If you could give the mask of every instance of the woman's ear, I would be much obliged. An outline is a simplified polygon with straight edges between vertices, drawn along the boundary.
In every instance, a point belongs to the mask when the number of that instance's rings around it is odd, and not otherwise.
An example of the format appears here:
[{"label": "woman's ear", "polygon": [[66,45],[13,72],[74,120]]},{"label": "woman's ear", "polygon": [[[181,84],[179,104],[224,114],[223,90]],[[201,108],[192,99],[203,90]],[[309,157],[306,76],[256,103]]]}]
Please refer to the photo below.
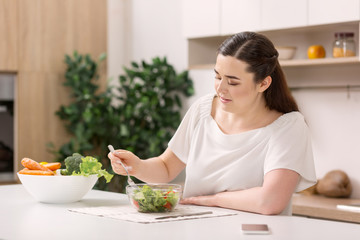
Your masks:
[{"label": "woman's ear", "polygon": [[263,79],[259,86],[259,92],[263,92],[271,85],[272,81],[272,80],[271,76],[268,76],[264,79]]}]

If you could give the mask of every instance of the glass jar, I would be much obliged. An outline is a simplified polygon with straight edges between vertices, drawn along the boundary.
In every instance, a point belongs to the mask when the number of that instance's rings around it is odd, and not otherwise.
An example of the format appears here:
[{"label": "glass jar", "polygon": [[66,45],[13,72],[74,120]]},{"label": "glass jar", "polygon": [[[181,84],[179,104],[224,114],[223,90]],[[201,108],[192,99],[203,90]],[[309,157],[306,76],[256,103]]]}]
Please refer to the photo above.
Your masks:
[{"label": "glass jar", "polygon": [[343,57],[349,57],[354,56],[356,55],[354,37],[354,33],[352,32],[338,32],[336,33],[335,34],[335,40],[333,44],[333,56],[334,58]]}]

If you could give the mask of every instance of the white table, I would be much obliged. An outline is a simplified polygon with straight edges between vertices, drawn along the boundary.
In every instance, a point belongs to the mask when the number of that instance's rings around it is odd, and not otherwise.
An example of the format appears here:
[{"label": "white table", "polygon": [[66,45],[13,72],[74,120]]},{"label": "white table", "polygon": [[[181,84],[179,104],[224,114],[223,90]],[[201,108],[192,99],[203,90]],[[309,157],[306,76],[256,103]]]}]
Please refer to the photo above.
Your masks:
[{"label": "white table", "polygon": [[[21,184],[0,186],[0,240],[35,240],[48,239],[52,240],[63,239],[84,239],[88,240],[93,239],[128,239],[153,240],[169,239],[173,240],[200,239],[213,239],[232,240],[247,239],[306,240],[315,239],[320,240],[345,239],[360,239],[360,225],[358,224],[312,219],[292,216],[265,216],[251,213],[241,212],[237,215],[224,217],[197,219],[171,222],[148,224],[136,223],[70,212],[66,209],[76,207],[109,206],[129,204],[126,195],[94,190],[90,191],[81,201],[70,204],[47,204],[36,202],[26,191]],[[240,232],[241,223],[267,223],[271,230],[271,234],[262,236],[244,235]]]}]

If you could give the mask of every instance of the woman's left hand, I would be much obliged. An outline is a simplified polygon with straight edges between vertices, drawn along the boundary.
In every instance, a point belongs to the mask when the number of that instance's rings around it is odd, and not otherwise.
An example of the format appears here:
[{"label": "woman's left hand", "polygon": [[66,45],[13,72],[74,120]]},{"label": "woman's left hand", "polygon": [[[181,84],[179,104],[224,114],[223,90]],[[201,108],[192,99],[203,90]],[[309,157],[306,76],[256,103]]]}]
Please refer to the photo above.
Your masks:
[{"label": "woman's left hand", "polygon": [[202,196],[194,197],[185,198],[180,201],[180,204],[188,204],[199,205],[212,207],[216,206],[215,201],[215,195],[210,195],[206,196]]}]

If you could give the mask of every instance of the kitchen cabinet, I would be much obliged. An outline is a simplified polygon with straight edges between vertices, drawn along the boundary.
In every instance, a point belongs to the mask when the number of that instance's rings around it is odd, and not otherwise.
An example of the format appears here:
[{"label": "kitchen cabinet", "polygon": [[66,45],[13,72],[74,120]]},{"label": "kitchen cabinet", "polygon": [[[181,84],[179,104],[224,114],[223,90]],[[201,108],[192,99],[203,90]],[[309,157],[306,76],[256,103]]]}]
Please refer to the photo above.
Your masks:
[{"label": "kitchen cabinet", "polygon": [[269,0],[265,1],[257,0],[199,0],[195,1],[187,0],[183,0],[182,4],[183,18],[183,35],[188,38],[195,38],[234,34],[234,33],[245,30],[250,31],[295,27],[307,25],[307,0],[300,0],[295,2],[284,0]]},{"label": "kitchen cabinet", "polygon": [[193,1],[189,0],[183,0],[183,35],[188,38],[194,38],[211,37],[229,35],[245,30],[250,31],[264,31],[311,26],[317,25],[356,21],[360,21],[360,0],[345,0],[340,2],[335,0],[300,0],[296,1],[280,0],[202,0]]},{"label": "kitchen cabinet", "polygon": [[[305,66],[309,67],[322,65],[355,64],[360,64],[359,55],[359,35],[360,21],[352,21],[350,22],[345,22],[312,26],[258,31],[258,32],[267,36],[273,42],[275,46],[295,46],[297,49],[294,59],[279,61],[283,68],[303,67]],[[188,44],[189,69],[212,69],[215,63],[216,56],[215,55],[216,50],[221,43],[228,36],[216,36],[214,37],[189,39]],[[334,32],[345,31],[354,32],[355,36],[354,38],[357,45],[356,56],[344,58],[332,58],[332,44],[334,40]],[[320,59],[308,59],[307,54],[307,49],[310,45],[314,45],[319,44],[324,46],[326,51],[326,58]]]},{"label": "kitchen cabinet", "polygon": [[[282,66],[287,67],[339,64],[358,63],[358,57],[342,59],[331,59],[332,45],[335,32],[344,31],[350,31],[355,32],[355,39],[358,40],[359,25],[358,21],[350,22],[338,22],[330,24],[312,25],[308,25],[308,0],[291,1],[283,0],[269,0],[265,1],[259,0],[232,0],[212,1],[208,4],[213,13],[216,18],[212,18],[212,21],[220,21],[220,26],[214,22],[213,25],[217,28],[210,31],[202,27],[205,23],[197,25],[197,16],[204,2],[200,1],[193,2],[184,0],[184,4],[188,6],[184,9],[187,13],[184,17],[184,28],[188,38],[188,64],[190,69],[197,68],[213,68],[216,58],[215,54],[218,47],[228,36],[241,31],[256,31],[266,35],[278,46],[296,46],[297,48],[295,59],[281,62]],[[326,49],[327,55],[326,59],[307,60],[307,48],[311,45],[323,45]],[[328,10],[331,11],[331,4]],[[216,12],[216,9],[222,13]],[[324,4],[326,12],[326,4]]]},{"label": "kitchen cabinet", "polygon": [[183,35],[189,38],[201,37],[210,36],[215,36],[220,34],[220,8],[221,0],[198,0],[194,1],[190,0],[183,0],[182,5]]},{"label": "kitchen cabinet", "polygon": [[198,0],[194,1],[188,0],[182,0],[183,24],[183,35],[189,39],[194,38],[215,36],[232,34],[242,30],[256,31],[260,29],[260,6],[261,0]]},{"label": "kitchen cabinet", "polygon": [[17,69],[17,54],[18,50],[17,48],[18,44],[17,27],[17,8],[18,0],[0,0],[0,60],[0,71],[9,72],[15,72]]},{"label": "kitchen cabinet", "polygon": [[275,29],[296,27],[303,26],[307,26],[307,0],[287,1],[289,0],[268,0],[262,1],[261,8],[261,30]]},{"label": "kitchen cabinet", "polygon": [[309,24],[312,25],[332,23],[339,22],[343,22],[360,20],[360,0],[344,0],[340,1],[336,0],[308,0],[308,12]]},{"label": "kitchen cabinet", "polygon": [[[358,56],[342,58],[332,58],[332,50],[335,32],[354,32],[355,37],[354,38],[356,43],[359,43],[359,32],[360,22],[339,22],[341,23],[328,24],[295,28],[284,29],[264,31],[259,32],[269,37],[275,46],[295,46],[297,49],[294,58],[290,60],[281,60],[280,63],[283,67],[315,66],[324,65],[354,64],[359,64],[358,49],[356,55]],[[307,52],[308,47],[312,45],[321,45],[325,48],[326,54],[325,58],[315,59],[308,59]]]},{"label": "kitchen cabinet", "polygon": [[221,19],[220,23],[221,23],[220,29],[221,35],[228,35],[239,32],[244,30],[249,31],[258,31],[261,26],[261,17],[260,12],[261,4],[261,0],[222,0],[221,11]]},{"label": "kitchen cabinet", "polygon": [[[75,50],[82,54],[88,54],[95,58],[106,52],[107,34],[107,1],[80,0],[74,1],[52,0],[0,0],[0,71],[16,73],[14,108],[15,123],[14,128],[14,174],[21,166],[20,160],[25,157],[33,158],[39,162],[44,161],[52,161],[55,156],[48,152],[46,145],[50,142],[54,143],[57,148],[69,139],[70,135],[65,131],[64,124],[55,114],[61,104],[69,104],[69,89],[63,86],[66,67],[64,63],[65,54],[72,55]],[[99,67],[99,83],[103,88],[106,83],[106,69],[102,63]]]}]

